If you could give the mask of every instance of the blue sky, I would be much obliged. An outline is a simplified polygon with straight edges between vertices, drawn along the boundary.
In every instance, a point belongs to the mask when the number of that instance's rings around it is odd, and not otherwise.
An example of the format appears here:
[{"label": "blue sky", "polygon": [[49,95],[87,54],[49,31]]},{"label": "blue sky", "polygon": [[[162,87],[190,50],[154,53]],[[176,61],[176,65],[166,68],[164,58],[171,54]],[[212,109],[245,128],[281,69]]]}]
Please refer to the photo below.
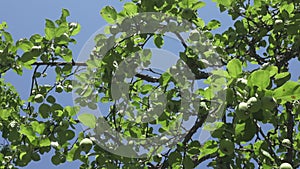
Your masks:
[{"label": "blue sky", "polygon": [[[90,38],[90,36],[100,28],[106,25],[105,21],[101,17],[99,13],[100,9],[107,5],[112,5],[118,10],[120,10],[122,6],[126,1],[121,2],[118,0],[103,0],[99,1],[93,0],[86,1],[72,0],[54,0],[50,1],[40,0],[27,0],[25,1],[14,0],[2,1],[0,8],[0,22],[5,21],[8,23],[8,31],[12,34],[15,41],[21,38],[28,38],[34,34],[44,34],[44,26],[46,18],[54,20],[60,17],[62,7],[70,11],[71,15],[68,19],[73,22],[77,22],[81,24],[82,28],[81,32],[76,36],[77,44],[71,46],[73,53],[75,59],[78,55],[85,42]],[[218,31],[222,32],[224,30],[233,23],[226,14],[221,14],[217,8],[215,3],[205,0],[208,5],[199,11],[199,15],[206,23],[214,18],[222,22],[222,26]],[[14,85],[23,99],[28,98],[30,83],[29,77],[31,77],[31,71],[25,71],[24,76],[21,77],[12,72],[8,72],[6,76],[6,80]],[[61,169],[78,168],[80,162],[67,163],[57,166],[53,166],[50,160],[52,155],[43,155],[41,161],[37,162],[31,162],[28,166],[23,168],[30,169],[40,168],[47,169]],[[72,101],[70,95],[65,95],[67,96],[59,99],[59,101],[64,103],[64,105],[72,105]]]}]

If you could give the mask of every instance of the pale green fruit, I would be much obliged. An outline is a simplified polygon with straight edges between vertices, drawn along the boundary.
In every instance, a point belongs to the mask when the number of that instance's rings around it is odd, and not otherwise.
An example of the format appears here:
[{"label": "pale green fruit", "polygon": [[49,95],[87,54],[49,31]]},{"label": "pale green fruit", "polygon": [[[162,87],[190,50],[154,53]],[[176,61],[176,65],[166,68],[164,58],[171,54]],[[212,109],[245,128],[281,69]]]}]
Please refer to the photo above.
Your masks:
[{"label": "pale green fruit", "polygon": [[248,106],[248,110],[251,112],[258,112],[260,110],[261,106],[261,101],[259,100],[255,97],[251,97],[247,102]]},{"label": "pale green fruit", "polygon": [[186,19],[189,20],[187,19],[192,19],[193,15],[194,15],[194,11],[190,8],[187,8],[183,10],[182,14],[182,18]]},{"label": "pale green fruit", "polygon": [[248,109],[248,104],[244,102],[242,102],[237,106],[236,110],[236,114],[239,119],[244,120],[248,119],[249,117],[249,115],[247,111]]},{"label": "pale green fruit", "polygon": [[52,155],[51,162],[55,165],[59,165],[61,162],[60,156],[57,154],[53,156]]},{"label": "pale green fruit", "polygon": [[42,103],[44,99],[44,96],[41,94],[37,94],[34,98],[35,102],[40,103]]},{"label": "pale green fruit", "polygon": [[284,139],[282,142],[282,144],[286,146],[290,146],[291,145],[291,141],[288,139]]},{"label": "pale green fruit", "polygon": [[294,168],[290,165],[292,164],[286,163],[282,163],[279,168],[280,169],[292,169]]},{"label": "pale green fruit", "polygon": [[69,86],[68,84],[65,90],[67,91],[65,92],[71,92],[73,90],[73,86],[69,84]]},{"label": "pale green fruit", "polygon": [[169,140],[170,139],[165,136],[164,136],[160,138],[160,141],[165,142]]},{"label": "pale green fruit", "polygon": [[59,85],[57,85],[55,91],[59,93],[63,92],[63,86]]},{"label": "pale green fruit", "polygon": [[241,102],[240,104],[239,102],[238,109],[240,111],[247,111],[248,109],[248,104],[245,102]]},{"label": "pale green fruit", "polygon": [[262,108],[272,110],[277,106],[276,103],[275,99],[273,97],[269,96],[264,96],[261,100]]},{"label": "pale green fruit", "polygon": [[219,147],[222,152],[227,155],[230,155],[234,153],[234,143],[228,139],[224,139],[220,141],[220,147]]},{"label": "pale green fruit", "polygon": [[279,19],[277,19],[276,21],[275,19],[275,24],[279,24],[283,23],[283,20]]},{"label": "pale green fruit", "polygon": [[195,41],[199,41],[200,39],[200,33],[196,30],[192,30],[189,37],[191,39],[189,40]]},{"label": "pale green fruit", "polygon": [[86,151],[84,152],[88,153],[92,147],[93,143],[91,139],[87,138],[85,138],[79,143],[81,144],[79,144],[83,151]]}]

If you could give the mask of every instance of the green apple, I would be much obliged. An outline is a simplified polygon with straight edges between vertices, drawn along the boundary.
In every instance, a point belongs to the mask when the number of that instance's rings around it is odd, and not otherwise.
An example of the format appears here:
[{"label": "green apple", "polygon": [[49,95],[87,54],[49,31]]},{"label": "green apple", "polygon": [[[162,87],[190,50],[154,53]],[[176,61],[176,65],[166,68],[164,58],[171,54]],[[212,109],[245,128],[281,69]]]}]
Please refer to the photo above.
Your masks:
[{"label": "green apple", "polygon": [[290,146],[291,145],[291,141],[288,139],[284,139],[282,142],[282,144],[286,146]]},{"label": "green apple", "polygon": [[292,164],[286,163],[282,163],[279,168],[280,169],[292,169],[294,168],[290,165]]},{"label": "green apple", "polygon": [[200,39],[200,33],[196,30],[192,30],[190,33],[189,39],[193,41],[199,41]]},{"label": "green apple", "polygon": [[227,155],[230,155],[234,153],[234,144],[231,140],[227,139],[223,139],[220,141],[220,145],[219,147],[222,152]]},{"label": "green apple", "polygon": [[239,119],[244,120],[248,119],[249,117],[248,108],[248,104],[245,102],[241,102],[236,108],[236,114]]},{"label": "green apple", "polygon": [[55,165],[59,165],[61,162],[60,156],[57,154],[53,156],[52,155],[51,162]]},{"label": "green apple", "polygon": [[59,93],[63,92],[63,86],[61,85],[57,85],[55,91]]},{"label": "green apple", "polygon": [[41,94],[37,94],[34,98],[35,102],[40,103],[42,103],[44,99],[44,96]]},{"label": "green apple", "polygon": [[273,97],[269,96],[264,96],[261,100],[262,108],[265,109],[273,110],[277,105],[275,99]]},{"label": "green apple", "polygon": [[251,97],[247,102],[248,106],[248,110],[251,112],[258,112],[260,110],[261,106],[261,101],[259,100],[255,97]]},{"label": "green apple", "polygon": [[87,153],[89,152],[92,147],[93,143],[91,139],[87,138],[85,138],[80,142],[79,146],[80,144],[81,149]]},{"label": "green apple", "polygon": [[187,8],[183,10],[182,14],[182,18],[187,19],[187,20],[192,19],[194,15],[194,11],[190,8]]},{"label": "green apple", "polygon": [[67,92],[71,92],[73,90],[73,86],[70,84],[66,86],[65,91]]}]

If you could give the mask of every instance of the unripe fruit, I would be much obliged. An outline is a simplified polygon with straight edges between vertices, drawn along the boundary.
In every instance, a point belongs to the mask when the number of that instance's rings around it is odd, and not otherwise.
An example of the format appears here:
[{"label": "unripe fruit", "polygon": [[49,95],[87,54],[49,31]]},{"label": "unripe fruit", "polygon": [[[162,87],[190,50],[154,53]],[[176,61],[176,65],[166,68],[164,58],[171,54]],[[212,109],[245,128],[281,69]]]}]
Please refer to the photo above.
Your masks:
[{"label": "unripe fruit", "polygon": [[269,96],[265,96],[261,99],[262,101],[261,100],[262,108],[272,110],[277,106],[276,103],[275,99],[273,97]]},{"label": "unripe fruit", "polygon": [[182,18],[187,19],[187,20],[192,19],[193,15],[194,15],[194,11],[192,9],[188,8],[187,8],[183,10],[182,14]]},{"label": "unripe fruit", "polygon": [[200,39],[200,33],[196,30],[192,30],[190,33],[190,37],[189,35],[190,40],[195,41],[199,41]]},{"label": "unripe fruit", "polygon": [[242,102],[237,106],[236,110],[236,114],[239,119],[244,120],[248,119],[249,117],[249,115],[247,111],[248,109],[248,104],[244,102]]},{"label": "unripe fruit", "polygon": [[275,24],[279,24],[283,23],[283,20],[279,19],[277,19],[276,21],[275,19]]},{"label": "unripe fruit", "polygon": [[59,93],[61,93],[63,90],[63,86],[59,85],[58,86],[57,84],[56,89],[55,91]]},{"label": "unripe fruit", "polygon": [[248,104],[245,102],[241,102],[238,106],[238,110],[241,111],[247,111],[248,107]]},{"label": "unripe fruit", "polygon": [[261,102],[255,97],[251,97],[247,102],[248,106],[248,110],[251,112],[256,112],[260,110],[261,106]]},{"label": "unripe fruit", "polygon": [[224,154],[229,155],[233,154],[234,150],[234,143],[228,139],[224,139],[220,141],[220,149]]},{"label": "unripe fruit", "polygon": [[34,98],[35,102],[40,103],[42,103],[44,99],[44,96],[41,94],[37,94]]},{"label": "unripe fruit", "polygon": [[292,169],[294,168],[290,165],[292,164],[286,163],[282,163],[279,168],[280,169]]},{"label": "unripe fruit", "polygon": [[282,144],[286,146],[290,146],[291,145],[291,141],[288,139],[284,139],[282,142]]},{"label": "unripe fruit", "polygon": [[93,144],[92,140],[88,139],[90,138],[85,138],[79,143],[81,144],[79,144],[83,151],[85,151],[87,154],[89,152]]}]

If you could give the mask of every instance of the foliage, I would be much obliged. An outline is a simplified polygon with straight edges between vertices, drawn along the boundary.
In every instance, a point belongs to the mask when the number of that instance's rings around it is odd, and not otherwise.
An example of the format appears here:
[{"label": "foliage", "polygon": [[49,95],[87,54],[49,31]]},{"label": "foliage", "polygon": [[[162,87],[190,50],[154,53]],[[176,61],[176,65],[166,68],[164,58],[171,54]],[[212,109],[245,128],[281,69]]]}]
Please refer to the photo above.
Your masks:
[{"label": "foliage", "polygon": [[[217,29],[221,23],[215,19],[205,24],[196,12],[206,4],[196,0],[133,0],[124,4],[123,10],[118,11],[112,6],[104,7],[99,13],[111,25],[106,28],[107,34],[100,34],[95,37],[96,48],[86,63],[75,62],[71,51],[68,47],[70,43],[77,43],[73,38],[80,30],[80,24],[66,21],[70,11],[63,9],[60,19],[53,21],[46,19],[44,35],[35,34],[28,39],[24,38],[15,42],[7,29],[7,23],[0,24],[0,72],[2,76],[0,92],[0,125],[2,137],[7,141],[2,146],[0,154],[0,168],[13,168],[25,166],[32,161],[40,161],[40,156],[52,149],[55,153],[51,160],[55,166],[68,161],[80,160],[82,164],[79,168],[195,168],[208,159],[208,166],[216,168],[279,168],[284,162],[285,166],[292,165],[294,169],[300,166],[299,103],[300,96],[299,81],[291,81],[292,73],[288,62],[295,58],[299,60],[300,38],[300,2],[288,0],[245,1],[215,0],[220,10],[229,14],[234,22],[234,26],[220,34],[213,34],[212,30]],[[116,155],[110,152],[108,143],[100,143],[86,131],[78,132],[75,127],[84,123],[91,131],[106,130],[105,125],[97,127],[104,119],[110,128],[128,137],[144,139],[164,133],[178,131],[177,121],[182,119],[186,122],[192,115],[196,117],[196,121],[186,134],[166,151],[141,158],[133,158]],[[151,52],[145,46],[152,40],[158,49],[166,45],[165,38],[168,31],[174,33],[184,48],[177,54],[183,62],[178,62],[178,66],[156,76],[143,73],[127,72],[126,63],[122,68],[122,63],[132,61],[133,54],[140,54],[142,57],[135,61],[147,67],[151,59]],[[209,118],[214,97],[211,84],[222,86],[226,82],[226,87],[218,88],[218,92],[226,94],[226,104],[221,119],[211,131],[212,139],[201,143],[193,137]],[[161,18],[151,17],[148,21],[163,26],[153,32],[133,33],[129,33],[136,23],[131,22],[137,14],[146,12],[159,12],[177,18],[176,22],[159,23]],[[24,69],[33,70],[32,85],[28,87],[30,95],[27,100],[21,100],[14,87],[3,80],[6,72],[12,70],[21,76]],[[227,69],[210,73],[206,72],[207,65],[205,61],[210,59],[210,53],[205,53],[204,60],[193,52],[195,42],[209,41],[217,52],[222,64],[217,66]],[[189,68],[195,81],[205,80],[209,87],[197,90],[189,96],[181,95],[181,90],[187,89],[188,77],[180,79],[180,72],[185,71],[184,64]],[[98,102],[111,104],[106,117],[97,118],[90,114],[82,114],[76,117],[82,106],[92,110],[97,109]],[[143,113],[149,111],[152,91],[156,91],[156,102],[151,103],[159,108],[164,103],[163,114],[157,114],[157,118],[144,122]],[[56,100],[61,95],[75,91],[80,96],[75,100],[79,106],[64,106]],[[125,88],[129,91],[128,108],[121,112],[116,109],[118,105],[116,100],[120,99]],[[47,78],[48,67],[54,67],[56,76],[54,84],[42,84],[37,80]],[[203,36],[192,31],[186,43],[179,34],[187,30],[180,24],[187,22]],[[199,107],[193,114],[182,113],[186,101],[196,102]],[[114,75],[122,75],[121,80],[132,79],[127,85],[114,83]],[[138,116],[134,117],[133,109],[138,110]],[[160,141],[168,142],[169,138],[163,137]],[[227,82],[217,81],[224,76]],[[80,67],[86,67],[85,71],[80,71]],[[129,153],[129,149],[123,149],[124,153]],[[70,79],[74,74],[77,80]],[[134,64],[133,70],[139,66]],[[163,94],[167,96],[164,101]],[[176,79],[172,74],[177,74]],[[146,25],[142,29],[148,29]]]}]

